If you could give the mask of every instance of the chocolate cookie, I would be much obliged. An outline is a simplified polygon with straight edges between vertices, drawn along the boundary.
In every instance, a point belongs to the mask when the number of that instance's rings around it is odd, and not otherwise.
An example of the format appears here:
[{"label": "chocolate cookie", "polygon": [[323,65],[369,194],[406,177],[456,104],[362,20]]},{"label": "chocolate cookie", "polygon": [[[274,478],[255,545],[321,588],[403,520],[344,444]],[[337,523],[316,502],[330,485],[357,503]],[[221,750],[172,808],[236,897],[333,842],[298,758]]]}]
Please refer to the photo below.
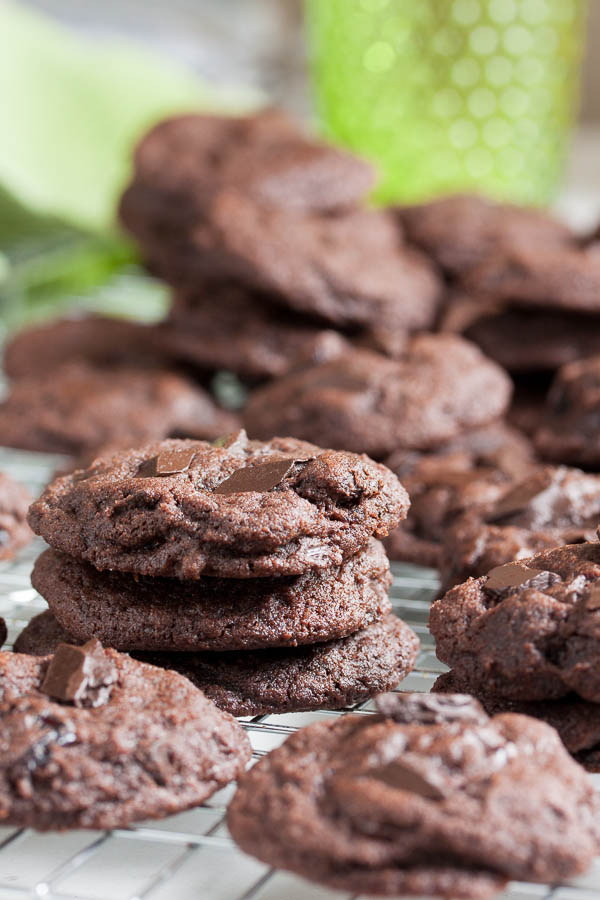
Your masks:
[{"label": "chocolate cookie", "polygon": [[465,329],[464,336],[478,345],[486,355],[511,372],[553,371],[564,364],[600,353],[600,337],[597,317],[558,311],[533,310],[509,308],[482,318]]},{"label": "chocolate cookie", "polygon": [[508,485],[521,478],[533,468],[534,460],[531,444],[523,435],[500,421],[465,433],[429,453],[415,450],[398,449],[385,461],[386,465],[397,474],[411,497],[411,506],[406,520],[385,541],[390,558],[438,568],[441,561],[442,541],[449,526],[460,514],[486,504],[505,493]]},{"label": "chocolate cookie", "polygon": [[51,379],[42,374],[25,377],[14,383],[7,397],[0,405],[0,441],[6,446],[43,452],[77,454],[109,443],[133,445],[170,436],[182,435],[210,439],[231,430],[236,424],[235,417],[217,407],[206,392],[186,379],[169,372],[126,368],[101,369],[74,362],[66,364],[53,371]]},{"label": "chocolate cookie", "polygon": [[52,373],[65,362],[82,361],[94,366],[141,365],[148,367],[163,365],[167,356],[159,327],[133,321],[96,315],[82,315],[78,317],[58,319],[28,327],[14,335],[6,344],[3,355],[3,369],[9,377],[15,378]]},{"label": "chocolate cookie", "polygon": [[[569,695],[558,700],[538,701],[513,701],[496,698],[488,694],[478,694],[477,698],[490,716],[508,712],[516,713],[540,719],[554,728],[558,733],[566,748],[577,761],[589,771],[600,772],[600,704],[585,701],[575,695]],[[470,693],[469,687],[458,679],[451,670],[439,676],[432,688],[433,693],[452,694],[459,692]]]},{"label": "chocolate cookie", "polygon": [[591,702],[600,702],[600,672],[597,665],[600,609],[600,543],[586,543],[560,547],[523,560],[496,567],[485,576],[467,581],[449,591],[431,607],[429,627],[435,639],[438,657],[455,671],[457,678],[472,685],[475,692],[483,691],[498,697],[517,700],[548,700],[561,698],[572,692]]},{"label": "chocolate cookie", "polygon": [[398,448],[429,449],[440,445],[466,430],[488,424],[502,416],[510,401],[511,383],[503,370],[483,356],[475,346],[457,336],[423,334],[412,338],[401,358],[392,360],[365,350],[358,350],[297,373],[292,373],[252,393],[244,415],[246,427],[253,436],[264,437],[270,434],[285,434],[383,458]]},{"label": "chocolate cookie", "polygon": [[244,580],[209,578],[188,582],[171,579],[134,578],[115,572],[99,572],[90,565],[49,549],[36,560],[31,583],[45,599],[56,618],[79,643],[95,636],[108,646],[123,650],[195,651],[202,650],[247,650],[268,647],[283,647],[317,643],[343,637],[370,624],[392,608],[387,594],[391,583],[388,560],[381,544],[373,541],[340,566],[322,572],[286,577]]},{"label": "chocolate cookie", "polygon": [[537,209],[495,203],[480,196],[472,195],[454,195],[440,198],[419,206],[399,208],[397,212],[405,229],[407,239],[428,253],[449,275],[460,276],[491,255],[512,247],[554,248],[576,243],[574,237],[566,226]]},{"label": "chocolate cookie", "polygon": [[202,575],[238,578],[301,574],[338,566],[364,546],[371,536],[385,537],[406,514],[409,503],[405,489],[387,468],[355,454],[322,449],[297,440],[278,438],[263,442],[248,441],[243,431],[213,445],[203,442],[167,440],[96,462],[89,468],[53,481],[30,509],[29,524],[56,549],[93,564],[97,568],[147,575],[195,579]]},{"label": "chocolate cookie", "polygon": [[40,829],[90,828],[99,829],[122,827],[141,819],[164,817],[197,805],[240,774],[250,756],[250,745],[239,724],[217,708],[199,691],[179,674],[143,664],[91,641],[81,648],[61,643],[53,656],[39,658],[6,652],[0,653],[1,732],[0,759],[0,804],[4,824]]},{"label": "chocolate cookie", "polygon": [[522,481],[504,486],[501,492],[488,496],[480,504],[463,505],[463,514],[450,523],[443,536],[443,547],[440,563],[442,584],[446,589],[469,578],[484,575],[496,566],[518,559],[523,559],[554,547],[596,540],[595,528],[600,517],[600,475],[587,474],[577,469],[562,467],[537,466]]},{"label": "chocolate cookie", "polygon": [[[419,648],[419,640],[411,629],[393,614],[388,613],[380,620],[342,639],[303,647],[256,650],[245,652],[152,653],[135,651],[133,656],[154,665],[177,671],[188,678],[222,709],[236,716],[341,708],[363,701],[381,691],[395,687],[413,668]],[[53,645],[54,640],[71,639],[49,612],[32,620],[19,637],[16,644],[22,652],[37,653]]]},{"label": "chocolate cookie", "polygon": [[242,192],[224,191],[212,201],[207,222],[176,242],[163,239],[145,240],[144,249],[154,271],[170,283],[184,288],[203,283],[234,282],[244,287],[268,293],[279,305],[338,327],[351,328],[364,327],[411,331],[430,328],[436,316],[441,293],[441,283],[433,267],[424,256],[403,246],[400,232],[392,217],[385,211],[360,209],[333,216],[314,213],[301,213],[257,204]]},{"label": "chocolate cookie", "polygon": [[223,369],[234,372],[246,380],[262,380],[283,375],[293,367],[297,357],[318,362],[337,354],[345,344],[342,337],[311,320],[283,309],[257,293],[246,291],[230,285],[201,292],[179,292],[174,298],[169,321],[161,326],[164,344],[173,359],[190,365],[195,370],[210,372]]},{"label": "chocolate cookie", "polygon": [[27,523],[27,511],[32,499],[26,488],[15,482],[5,474],[0,472],[0,560],[12,559],[20,548],[26,545],[32,539],[32,533]]},{"label": "chocolate cookie", "polygon": [[600,355],[569,364],[559,370],[548,393],[544,417],[535,434],[535,444],[541,455],[549,460],[572,463],[594,468],[600,463]]},{"label": "chocolate cookie", "polygon": [[400,694],[381,696],[377,716],[347,716],[314,724],[300,730],[243,775],[228,811],[228,829],[241,848],[269,865],[279,867],[352,894],[411,895],[476,898],[490,897],[511,879],[554,883],[578,874],[591,864],[598,842],[598,800],[587,775],[571,760],[553,729],[531,718],[508,714],[489,719],[474,699],[459,695],[443,696]]},{"label": "chocolate cookie", "polygon": [[537,246],[524,242],[490,256],[468,275],[464,282],[466,289],[499,300],[509,301],[511,306],[539,307],[543,310],[556,309],[584,313],[597,313],[600,309],[600,252],[598,247],[582,248],[575,246]]},{"label": "chocolate cookie", "polygon": [[166,119],[150,130],[137,145],[134,156],[135,188],[145,186],[147,199],[126,193],[120,211],[126,222],[142,220],[153,197],[157,198],[165,221],[202,215],[208,195],[225,187],[240,188],[260,202],[289,209],[334,210],[359,203],[374,186],[375,172],[371,165],[345,151],[302,134],[292,120],[279,111],[269,109],[250,116],[240,117],[193,114]]},{"label": "chocolate cookie", "polygon": [[77,644],[78,642],[71,634],[60,625],[49,609],[34,616],[27,624],[14,641],[13,649],[15,653],[46,657],[53,654],[59,643]]}]

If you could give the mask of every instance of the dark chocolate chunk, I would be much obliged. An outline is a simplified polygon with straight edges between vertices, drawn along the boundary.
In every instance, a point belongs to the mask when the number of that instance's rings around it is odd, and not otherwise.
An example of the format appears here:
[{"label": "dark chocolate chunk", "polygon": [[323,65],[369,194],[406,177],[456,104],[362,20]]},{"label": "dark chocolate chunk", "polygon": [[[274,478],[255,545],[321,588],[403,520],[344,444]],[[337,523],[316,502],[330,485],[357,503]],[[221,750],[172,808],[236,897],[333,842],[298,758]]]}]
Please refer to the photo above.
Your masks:
[{"label": "dark chocolate chunk", "polygon": [[552,473],[548,470],[544,470],[520,483],[506,493],[497,503],[492,514],[488,516],[490,521],[494,521],[524,510],[534,498],[545,491],[550,485],[552,481]]},{"label": "dark chocolate chunk", "polygon": [[117,677],[117,671],[115,665],[105,654],[101,643],[96,639],[92,639],[80,647],[64,643],[59,644],[50,662],[40,689],[52,698],[66,702],[70,702],[79,707],[99,707],[108,701]]},{"label": "dark chocolate chunk", "polygon": [[560,580],[560,576],[553,572],[531,568],[516,562],[494,567],[488,574],[484,587],[486,591],[500,596],[510,593],[518,588],[525,589],[543,590]]},{"label": "dark chocolate chunk", "polygon": [[442,800],[445,795],[438,785],[433,782],[430,775],[419,772],[400,760],[394,760],[385,766],[369,772],[369,776],[374,778],[397,790],[401,790],[415,794],[431,800]]},{"label": "dark chocolate chunk", "polygon": [[375,701],[377,709],[384,716],[402,724],[421,724],[425,725],[447,723],[459,721],[483,724],[488,718],[480,703],[468,694],[459,694],[437,695],[422,693],[410,693],[401,692],[383,694],[376,697]]},{"label": "dark chocolate chunk", "polygon": [[293,467],[295,460],[291,458],[285,457],[266,462],[255,466],[250,466],[235,470],[232,474],[214,489],[215,493],[225,495],[244,492],[266,492],[279,485]]},{"label": "dark chocolate chunk", "polygon": [[138,474],[141,477],[158,477],[177,474],[184,472],[189,468],[195,456],[195,451],[189,448],[183,448],[164,451],[152,458],[146,461],[139,467]]}]

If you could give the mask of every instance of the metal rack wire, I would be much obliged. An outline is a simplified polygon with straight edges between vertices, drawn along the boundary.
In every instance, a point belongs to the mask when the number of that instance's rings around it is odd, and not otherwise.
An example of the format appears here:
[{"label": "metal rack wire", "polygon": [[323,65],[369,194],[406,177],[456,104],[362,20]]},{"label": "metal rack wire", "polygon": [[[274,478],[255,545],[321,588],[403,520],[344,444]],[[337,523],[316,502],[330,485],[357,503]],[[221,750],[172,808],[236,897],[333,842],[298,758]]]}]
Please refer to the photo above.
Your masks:
[{"label": "metal rack wire", "polygon": [[[205,806],[158,822],[142,823],[130,828],[103,832],[37,833],[29,829],[0,828],[0,900],[26,897],[53,900],[249,900],[324,900],[335,897],[350,900],[359,898],[332,892],[282,872],[272,870],[239,852],[227,834],[224,813],[234,789],[231,785],[211,798]],[[437,586],[435,571],[395,564],[391,595],[394,611],[415,629],[423,645],[414,670],[398,689],[427,691],[444,667],[437,659],[427,627],[428,607]],[[0,614],[6,618],[10,644],[32,616],[45,608],[45,603],[32,588],[29,579],[32,564],[43,544],[36,539],[12,564],[0,564]],[[308,713],[260,716],[242,720],[250,736],[256,758],[266,754],[300,726],[345,712],[320,711]],[[555,886],[513,884],[501,897],[505,900],[595,900],[600,897],[600,858],[590,874],[570,884]],[[29,485],[36,494],[64,460],[60,458],[0,449],[0,470]],[[352,709],[367,715],[374,706],[369,701]]]}]

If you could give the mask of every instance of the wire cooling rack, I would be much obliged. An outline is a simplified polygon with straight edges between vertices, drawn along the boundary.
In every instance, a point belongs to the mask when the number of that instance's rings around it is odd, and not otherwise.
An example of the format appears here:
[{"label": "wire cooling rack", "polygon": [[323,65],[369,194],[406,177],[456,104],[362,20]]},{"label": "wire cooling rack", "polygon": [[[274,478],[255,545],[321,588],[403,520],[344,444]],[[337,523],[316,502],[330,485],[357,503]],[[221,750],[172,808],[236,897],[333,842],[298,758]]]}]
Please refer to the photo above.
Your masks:
[{"label": "wire cooling rack", "polygon": [[[280,871],[274,871],[240,852],[229,838],[225,822],[225,808],[235,788],[228,786],[200,808],[157,822],[142,823],[128,829],[99,832],[84,831],[39,834],[29,829],[0,828],[0,898],[47,898],[51,900],[216,900],[359,900],[351,894],[335,893]],[[391,594],[394,611],[417,631],[423,645],[414,671],[401,683],[400,690],[427,691],[444,667],[436,658],[432,641],[426,626],[430,601],[438,586],[435,571],[396,564]],[[32,563],[42,548],[42,542],[36,539],[14,562],[0,565],[0,613],[7,621],[10,644],[31,617],[47,606],[32,588],[29,580]],[[264,755],[302,725],[328,717],[341,715],[345,712],[321,711],[308,713],[260,716],[241,720],[251,739],[255,759]],[[501,896],[502,900],[598,900],[600,896],[600,858],[592,871],[574,882],[556,887],[515,883]],[[38,493],[65,458],[0,449],[0,468]],[[369,701],[352,709],[367,715],[374,707]]]}]

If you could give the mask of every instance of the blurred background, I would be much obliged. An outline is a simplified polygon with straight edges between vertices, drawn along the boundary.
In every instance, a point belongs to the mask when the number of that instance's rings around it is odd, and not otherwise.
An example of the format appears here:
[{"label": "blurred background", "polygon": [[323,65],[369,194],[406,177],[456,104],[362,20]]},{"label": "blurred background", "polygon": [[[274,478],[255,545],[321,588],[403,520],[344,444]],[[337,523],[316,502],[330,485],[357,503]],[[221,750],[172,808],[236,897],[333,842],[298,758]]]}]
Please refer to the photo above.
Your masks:
[{"label": "blurred background", "polygon": [[476,189],[504,199],[555,207],[581,229],[592,224],[600,207],[600,178],[594,177],[600,141],[600,59],[594,50],[600,37],[600,4],[575,0],[283,0],[106,0],[100,5],[87,0],[0,0],[1,143],[0,154],[0,313],[6,329],[73,301],[114,312],[156,318],[164,310],[164,290],[138,269],[135,251],[114,228],[115,201],[127,177],[130,151],[139,133],[168,113],[197,108],[240,112],[271,102],[284,107],[313,128],[375,160],[382,176],[375,201],[410,202],[453,190]]}]

